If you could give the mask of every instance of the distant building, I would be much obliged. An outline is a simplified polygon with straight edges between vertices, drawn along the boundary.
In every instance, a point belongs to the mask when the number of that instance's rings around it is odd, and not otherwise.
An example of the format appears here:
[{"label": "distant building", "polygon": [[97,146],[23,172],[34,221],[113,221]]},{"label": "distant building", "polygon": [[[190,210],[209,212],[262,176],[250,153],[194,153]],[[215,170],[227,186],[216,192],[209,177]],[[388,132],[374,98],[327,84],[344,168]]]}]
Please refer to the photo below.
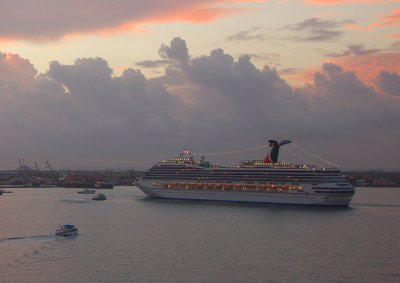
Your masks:
[{"label": "distant building", "polygon": [[374,178],[372,181],[372,185],[378,187],[391,187],[396,185],[396,184],[387,178],[386,178],[380,177],[382,178]]},{"label": "distant building", "polygon": [[23,184],[25,179],[22,173],[16,170],[0,170],[0,183],[1,185],[12,184]]},{"label": "distant building", "polygon": [[26,165],[21,165],[17,170],[17,171],[24,172],[29,172],[34,170],[30,167],[31,166]]}]

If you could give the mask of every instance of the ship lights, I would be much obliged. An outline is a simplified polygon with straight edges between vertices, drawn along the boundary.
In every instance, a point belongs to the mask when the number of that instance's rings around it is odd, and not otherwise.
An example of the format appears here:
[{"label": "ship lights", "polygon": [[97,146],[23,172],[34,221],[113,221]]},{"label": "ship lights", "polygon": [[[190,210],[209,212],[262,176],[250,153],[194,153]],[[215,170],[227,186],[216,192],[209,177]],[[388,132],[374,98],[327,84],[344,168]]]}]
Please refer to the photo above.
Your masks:
[{"label": "ship lights", "polygon": [[294,183],[290,184],[281,183],[277,184],[271,183],[259,182],[257,185],[253,182],[237,183],[233,183],[230,181],[226,181],[225,183],[208,181],[204,182],[199,181],[196,183],[181,181],[174,181],[170,182],[166,181],[162,181],[158,182],[152,182],[153,186],[158,188],[180,190],[178,189],[185,190],[193,189],[202,190],[207,190],[211,189],[224,191],[225,190],[229,190],[246,192],[247,191],[251,192],[255,191],[262,192],[270,191],[275,192],[299,192],[303,191],[303,186]]}]

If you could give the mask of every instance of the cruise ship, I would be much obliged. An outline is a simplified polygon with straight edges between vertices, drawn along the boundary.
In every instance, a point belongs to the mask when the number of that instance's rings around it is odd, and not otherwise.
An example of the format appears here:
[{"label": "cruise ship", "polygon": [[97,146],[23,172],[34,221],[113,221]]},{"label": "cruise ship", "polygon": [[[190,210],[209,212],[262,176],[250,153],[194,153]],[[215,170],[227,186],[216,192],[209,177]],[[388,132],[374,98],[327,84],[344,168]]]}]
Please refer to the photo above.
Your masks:
[{"label": "cruise ship", "polygon": [[280,141],[268,140],[271,149],[264,160],[248,160],[240,162],[237,166],[231,167],[214,166],[204,159],[194,159],[188,150],[183,150],[178,157],[159,162],[145,172],[137,185],[148,197],[189,200],[204,200],[234,202],[302,205],[325,206],[349,206],[355,190],[347,181],[338,168],[328,168],[315,165],[297,165],[278,161],[279,150],[280,146],[292,142],[287,140]]}]

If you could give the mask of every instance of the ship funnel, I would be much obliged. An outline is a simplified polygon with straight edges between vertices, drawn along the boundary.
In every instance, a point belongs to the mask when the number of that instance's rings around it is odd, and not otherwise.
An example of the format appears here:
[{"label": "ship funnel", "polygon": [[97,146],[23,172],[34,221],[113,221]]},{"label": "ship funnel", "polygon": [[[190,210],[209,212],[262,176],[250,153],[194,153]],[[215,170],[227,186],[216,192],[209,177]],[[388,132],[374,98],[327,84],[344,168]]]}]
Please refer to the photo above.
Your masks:
[{"label": "ship funnel", "polygon": [[264,159],[264,163],[274,163],[278,162],[279,148],[281,146],[287,144],[291,142],[290,140],[282,140],[278,142],[279,141],[273,140],[268,140],[269,144],[269,145],[271,148],[271,149],[268,153]]}]

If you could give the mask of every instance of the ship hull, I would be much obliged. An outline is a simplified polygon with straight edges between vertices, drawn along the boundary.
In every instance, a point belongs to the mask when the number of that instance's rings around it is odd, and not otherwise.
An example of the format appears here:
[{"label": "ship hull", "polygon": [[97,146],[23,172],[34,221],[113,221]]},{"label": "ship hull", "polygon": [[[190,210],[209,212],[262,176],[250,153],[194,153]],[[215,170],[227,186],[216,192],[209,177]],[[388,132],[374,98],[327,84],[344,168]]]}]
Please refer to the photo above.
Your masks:
[{"label": "ship hull", "polygon": [[55,236],[61,236],[66,237],[73,236],[78,234],[78,230],[76,229],[77,230],[67,231],[57,232],[56,231]]},{"label": "ship hull", "polygon": [[150,198],[175,199],[186,200],[213,201],[232,202],[254,203],[277,204],[299,205],[322,206],[326,206],[347,207],[351,200],[353,193],[345,194],[320,193],[297,192],[264,192],[250,191],[246,192],[242,191],[205,190],[186,189],[184,190],[176,188],[155,188],[145,182],[139,182],[137,187],[141,190]]}]

